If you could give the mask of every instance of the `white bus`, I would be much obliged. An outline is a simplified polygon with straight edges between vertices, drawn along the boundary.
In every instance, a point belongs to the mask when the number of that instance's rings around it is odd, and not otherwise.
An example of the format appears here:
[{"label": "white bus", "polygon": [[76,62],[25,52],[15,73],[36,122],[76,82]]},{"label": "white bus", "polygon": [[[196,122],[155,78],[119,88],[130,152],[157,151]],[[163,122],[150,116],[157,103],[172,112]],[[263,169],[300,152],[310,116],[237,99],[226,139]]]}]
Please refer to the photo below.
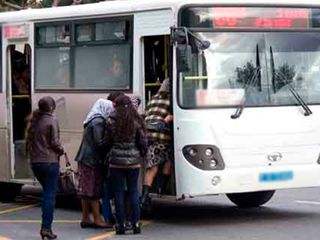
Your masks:
[{"label": "white bus", "polygon": [[172,133],[174,155],[170,194],[177,199],[214,194],[226,194],[232,202],[240,206],[259,206],[269,201],[277,189],[320,186],[320,120],[320,4],[318,0],[270,0],[266,1],[240,0],[163,0],[153,1],[141,0],[119,1],[44,9],[31,9],[0,14],[2,51],[2,75],[0,81],[0,180],[3,187],[12,182],[24,183],[33,178],[22,150],[23,142],[24,119],[42,96],[51,94],[58,102],[57,113],[61,127],[62,141],[72,159],[80,144],[82,129],[82,120],[92,104],[98,97],[106,97],[110,91],[120,90],[130,94],[139,94],[143,99],[141,112],[164,78],[169,77],[172,84],[171,98],[174,121]]}]

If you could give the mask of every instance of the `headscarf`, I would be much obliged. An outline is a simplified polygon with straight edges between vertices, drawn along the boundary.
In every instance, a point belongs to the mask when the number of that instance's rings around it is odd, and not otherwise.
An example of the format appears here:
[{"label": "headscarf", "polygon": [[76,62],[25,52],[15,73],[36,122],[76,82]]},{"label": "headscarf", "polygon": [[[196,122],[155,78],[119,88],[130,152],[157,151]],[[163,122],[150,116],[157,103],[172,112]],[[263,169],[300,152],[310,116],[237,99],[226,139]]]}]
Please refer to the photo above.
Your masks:
[{"label": "headscarf", "polygon": [[113,110],[113,105],[112,101],[106,99],[100,98],[95,102],[90,111],[87,115],[85,120],[83,123],[83,125],[85,125],[90,122],[90,121],[96,117],[100,117],[100,116],[106,119]]}]

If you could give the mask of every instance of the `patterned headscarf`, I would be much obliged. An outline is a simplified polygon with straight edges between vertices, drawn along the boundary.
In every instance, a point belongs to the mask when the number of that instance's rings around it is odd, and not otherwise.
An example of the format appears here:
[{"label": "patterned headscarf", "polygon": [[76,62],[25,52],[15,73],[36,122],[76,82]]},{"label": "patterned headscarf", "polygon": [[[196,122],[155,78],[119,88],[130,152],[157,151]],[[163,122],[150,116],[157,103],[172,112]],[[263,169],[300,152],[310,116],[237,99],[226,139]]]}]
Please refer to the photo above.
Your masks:
[{"label": "patterned headscarf", "polygon": [[113,105],[112,101],[106,99],[100,98],[95,102],[90,111],[87,115],[85,120],[83,123],[83,125],[85,125],[91,121],[93,119],[100,116],[104,118],[105,119],[107,119],[109,115],[113,110]]}]

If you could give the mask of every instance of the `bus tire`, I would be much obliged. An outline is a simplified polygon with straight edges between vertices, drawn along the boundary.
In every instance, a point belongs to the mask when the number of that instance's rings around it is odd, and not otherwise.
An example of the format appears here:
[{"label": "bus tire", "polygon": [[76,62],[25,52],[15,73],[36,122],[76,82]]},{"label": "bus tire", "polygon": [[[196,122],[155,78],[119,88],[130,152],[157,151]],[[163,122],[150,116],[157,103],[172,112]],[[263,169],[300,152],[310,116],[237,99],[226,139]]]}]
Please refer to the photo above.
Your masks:
[{"label": "bus tire", "polygon": [[23,184],[6,182],[0,182],[0,190],[1,188],[0,197],[0,201],[11,202],[9,201],[14,201],[16,196],[20,194]]},{"label": "bus tire", "polygon": [[273,190],[269,191],[250,192],[244,193],[238,193],[226,194],[230,201],[237,205],[238,207],[245,208],[258,207],[264,204],[270,200],[274,194],[276,192]]}]

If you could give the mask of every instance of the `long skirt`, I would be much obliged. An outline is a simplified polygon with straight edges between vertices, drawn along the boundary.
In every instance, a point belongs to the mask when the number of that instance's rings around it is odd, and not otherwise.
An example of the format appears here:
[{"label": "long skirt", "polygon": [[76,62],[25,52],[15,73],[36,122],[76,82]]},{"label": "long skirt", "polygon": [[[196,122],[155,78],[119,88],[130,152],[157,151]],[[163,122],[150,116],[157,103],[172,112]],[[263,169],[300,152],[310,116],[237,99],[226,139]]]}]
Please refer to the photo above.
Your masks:
[{"label": "long skirt", "polygon": [[99,199],[102,197],[103,193],[103,186],[107,173],[105,168],[100,166],[94,167],[93,168],[85,165],[81,163],[78,163],[79,178],[79,182],[78,195],[79,196],[84,199],[95,200]]}]

